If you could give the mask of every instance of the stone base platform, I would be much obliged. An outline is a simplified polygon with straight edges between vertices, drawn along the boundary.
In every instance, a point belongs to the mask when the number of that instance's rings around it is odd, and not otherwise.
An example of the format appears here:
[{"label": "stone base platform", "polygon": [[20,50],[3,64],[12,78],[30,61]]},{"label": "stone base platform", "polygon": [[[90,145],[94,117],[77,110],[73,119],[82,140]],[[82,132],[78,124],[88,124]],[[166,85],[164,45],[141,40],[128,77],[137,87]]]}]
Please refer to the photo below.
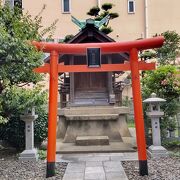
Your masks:
[{"label": "stone base platform", "polygon": [[135,146],[135,141],[132,136],[128,128],[126,120],[126,116],[129,112],[129,108],[125,107],[107,106],[93,106],[91,107],[87,106],[82,107],[69,107],[58,109],[58,116],[59,116],[57,132],[57,152],[64,153],[78,153],[85,152],[83,153],[92,152],[132,152],[134,151],[133,147]]},{"label": "stone base platform", "polygon": [[76,139],[76,145],[84,146],[95,145],[109,145],[109,140],[108,136],[77,136]]},{"label": "stone base platform", "polygon": [[135,152],[135,151],[132,146],[132,145],[126,143],[120,142],[109,142],[109,145],[99,145],[83,146],[75,145],[75,143],[63,143],[61,139],[57,139],[56,149],[56,153],[62,153],[60,154],[67,153],[95,153],[99,152],[103,153],[110,152]]}]

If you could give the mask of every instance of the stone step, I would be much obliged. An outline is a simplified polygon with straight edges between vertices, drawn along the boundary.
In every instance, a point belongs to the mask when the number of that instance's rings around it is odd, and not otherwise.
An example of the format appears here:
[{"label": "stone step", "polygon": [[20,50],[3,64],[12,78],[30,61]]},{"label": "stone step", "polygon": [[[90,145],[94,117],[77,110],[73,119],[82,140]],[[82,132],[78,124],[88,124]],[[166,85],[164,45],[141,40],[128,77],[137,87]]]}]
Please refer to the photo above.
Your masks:
[{"label": "stone step", "polygon": [[76,139],[76,145],[82,146],[97,145],[109,145],[109,137],[107,136],[77,136]]},{"label": "stone step", "polygon": [[108,92],[104,92],[90,91],[77,92],[79,91],[75,92],[75,96],[88,96],[86,95],[93,96],[95,95],[100,96],[105,96],[103,95],[108,96]]},{"label": "stone step", "polygon": [[73,115],[77,115],[81,116],[84,115],[101,114],[99,115],[106,114],[128,114],[129,112],[129,108],[127,107],[123,107],[101,106],[97,107],[99,106],[91,106],[93,107],[87,106],[89,107],[85,106],[81,106],[83,107],[72,107],[68,108],[58,109],[58,114],[62,116]]},{"label": "stone step", "polygon": [[56,148],[56,153],[64,154],[67,153],[97,153],[104,152],[102,153],[111,152],[135,152],[135,151],[130,144],[128,144],[121,142],[110,142],[109,145],[105,145],[101,146],[100,145],[82,146],[78,146],[74,143],[63,143],[61,139],[57,139]]},{"label": "stone step", "polygon": [[88,94],[81,94],[75,95],[75,99],[85,99],[83,98],[89,99],[94,98],[95,99],[108,98],[108,94],[101,94],[95,93],[97,94],[93,93],[95,94],[86,93]]},{"label": "stone step", "polygon": [[93,99],[95,98],[83,98],[79,99],[81,98],[77,99],[75,97],[74,104],[82,105],[81,104],[91,105],[95,105],[100,104],[100,105],[105,104],[109,104],[108,101],[108,99],[97,98]]},{"label": "stone step", "polygon": [[65,115],[66,119],[67,120],[72,121],[81,120],[85,121],[90,120],[116,120],[120,117],[119,116],[118,114],[90,114],[86,115]]}]

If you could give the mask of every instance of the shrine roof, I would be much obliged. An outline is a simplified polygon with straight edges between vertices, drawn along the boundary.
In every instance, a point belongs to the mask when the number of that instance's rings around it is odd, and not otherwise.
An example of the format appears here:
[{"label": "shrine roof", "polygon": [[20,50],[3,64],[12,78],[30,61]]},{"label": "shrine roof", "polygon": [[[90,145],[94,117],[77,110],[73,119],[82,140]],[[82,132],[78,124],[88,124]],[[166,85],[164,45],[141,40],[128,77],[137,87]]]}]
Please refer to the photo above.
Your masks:
[{"label": "shrine roof", "polygon": [[[102,32],[96,27],[92,24],[87,24],[80,32],[75,35],[72,39],[67,42],[69,44],[86,43],[95,43],[111,42],[115,42],[115,40],[108,36],[104,33]],[[123,63],[129,59],[129,53],[125,52],[123,53],[109,54],[103,55],[106,56],[111,56],[112,62],[115,63]],[[64,62],[68,60],[70,56],[74,55],[72,54],[73,55],[67,54],[69,55],[64,54],[59,56],[59,62]],[[44,59],[44,62],[48,63],[50,58],[49,59],[49,56]]]}]

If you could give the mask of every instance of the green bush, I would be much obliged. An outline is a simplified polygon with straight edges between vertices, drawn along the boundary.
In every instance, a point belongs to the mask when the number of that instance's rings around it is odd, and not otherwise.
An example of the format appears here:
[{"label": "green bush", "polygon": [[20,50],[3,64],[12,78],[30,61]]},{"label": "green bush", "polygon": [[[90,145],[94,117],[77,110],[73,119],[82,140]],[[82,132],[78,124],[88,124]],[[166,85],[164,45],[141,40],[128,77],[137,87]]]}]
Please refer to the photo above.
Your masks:
[{"label": "green bush", "polygon": [[[12,116],[8,122],[9,123],[4,124],[0,126],[0,134],[1,140],[5,140],[6,141],[12,146],[19,150],[22,149],[24,149],[25,145],[25,124],[22,120],[21,121],[19,116],[13,117]],[[47,135],[47,114],[45,110],[41,108],[38,108],[36,114],[38,114],[38,118],[35,120],[34,125],[34,139],[35,145],[39,146],[44,139],[46,139]]]},{"label": "green bush", "polygon": [[20,119],[20,115],[29,107],[35,106],[36,108],[36,114],[38,114],[38,119],[36,120],[34,125],[35,129],[35,142],[36,144],[40,144],[47,136],[47,114],[44,107],[46,105],[47,101],[47,94],[44,90],[43,92],[39,86],[38,86],[33,89],[29,89],[21,88],[17,86],[9,86],[0,94],[1,106],[2,104],[3,108],[1,111],[2,116],[6,117],[8,120],[6,123],[0,124],[0,138],[1,140],[5,140],[12,146],[18,148],[16,149],[20,149],[24,148],[25,142],[25,123],[21,120]]},{"label": "green bush", "polygon": [[[167,130],[174,130],[176,125],[175,124],[175,118],[173,118],[176,114],[178,111],[179,105],[178,98],[180,95],[180,80],[177,75],[178,71],[178,70],[175,66],[169,65],[165,65],[167,66],[160,66],[154,71],[148,71],[144,73],[144,76],[142,80],[142,85],[143,99],[149,98],[152,92],[157,93],[157,97],[160,97],[166,99],[166,102],[161,105],[162,109],[165,113],[163,117],[162,117],[160,121],[161,129],[161,134],[162,138],[164,138],[166,134]],[[148,138],[149,129],[151,128],[150,119],[149,120],[145,113],[145,115],[146,133]],[[147,105],[144,104],[144,112],[148,111],[147,110]]]},{"label": "green bush", "polygon": [[47,138],[48,126],[48,116],[47,112],[43,109],[40,108],[37,112],[38,116],[37,120],[35,121],[34,128],[34,134],[35,138],[34,140],[36,145],[40,145],[43,141],[44,140]]},{"label": "green bush", "polygon": [[47,152],[44,150],[40,150],[38,151],[39,159],[44,160],[45,160],[47,156]]},{"label": "green bush", "polygon": [[180,148],[180,141],[176,140],[171,141],[167,140],[162,143],[164,147],[165,146],[167,148],[177,148],[175,147]]},{"label": "green bush", "polygon": [[[35,142],[39,144],[47,135],[47,114],[43,108],[41,107],[46,105],[47,101],[47,93],[43,91],[41,86],[36,86],[37,83],[42,80],[43,76],[38,74],[33,71],[33,69],[40,66],[43,62],[43,54],[30,44],[29,42],[33,40],[40,40],[46,34],[50,38],[53,32],[54,26],[56,22],[52,23],[51,27],[43,28],[41,24],[42,20],[41,16],[40,16],[44,8],[42,10],[38,15],[33,18],[27,13],[22,13],[22,9],[14,8],[13,9],[7,6],[0,6],[0,139],[5,140],[18,149],[23,148],[25,143],[24,138],[24,122],[20,120],[20,116],[26,109],[34,106],[37,107],[37,113],[39,117],[35,122]],[[28,88],[29,85],[33,86],[33,88]]]}]

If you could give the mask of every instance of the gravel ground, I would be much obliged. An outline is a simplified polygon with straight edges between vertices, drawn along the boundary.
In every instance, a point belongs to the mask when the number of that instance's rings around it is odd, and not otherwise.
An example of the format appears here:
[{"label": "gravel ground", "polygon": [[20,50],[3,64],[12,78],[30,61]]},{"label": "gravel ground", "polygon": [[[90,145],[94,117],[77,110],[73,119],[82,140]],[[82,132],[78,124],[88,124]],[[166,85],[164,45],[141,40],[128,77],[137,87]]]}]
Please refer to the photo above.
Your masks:
[{"label": "gravel ground", "polygon": [[[18,161],[17,156],[12,153],[7,154],[0,151],[0,180],[40,180],[47,179],[45,178],[46,170],[46,164],[44,161],[40,160],[37,162],[22,162]],[[50,180],[54,180],[56,179],[61,180],[65,172],[67,165],[67,163],[57,163],[56,166],[57,171],[56,172],[56,176],[51,178],[48,178]]]},{"label": "gravel ground", "polygon": [[148,162],[148,167],[149,175],[147,176],[139,176],[139,168],[138,161],[134,161],[124,162],[122,164],[125,170],[127,176],[129,180],[180,180],[180,158],[176,157],[169,157],[167,158],[153,159],[149,159]]},{"label": "gravel ground", "polygon": [[[47,179],[45,178],[46,170],[46,164],[44,161],[40,160],[37,162],[22,162],[18,161],[17,155],[13,152],[0,151],[0,180],[40,180]],[[122,164],[124,168],[129,180],[180,180],[180,158],[176,157],[167,157],[169,158],[154,159],[150,159],[148,160],[148,164],[149,176],[139,176],[139,172],[138,161],[130,161],[122,162]],[[57,171],[56,172],[56,176],[51,178],[48,178],[50,180],[62,180],[62,178],[65,172],[67,165],[67,163],[57,163],[56,166]]]}]

